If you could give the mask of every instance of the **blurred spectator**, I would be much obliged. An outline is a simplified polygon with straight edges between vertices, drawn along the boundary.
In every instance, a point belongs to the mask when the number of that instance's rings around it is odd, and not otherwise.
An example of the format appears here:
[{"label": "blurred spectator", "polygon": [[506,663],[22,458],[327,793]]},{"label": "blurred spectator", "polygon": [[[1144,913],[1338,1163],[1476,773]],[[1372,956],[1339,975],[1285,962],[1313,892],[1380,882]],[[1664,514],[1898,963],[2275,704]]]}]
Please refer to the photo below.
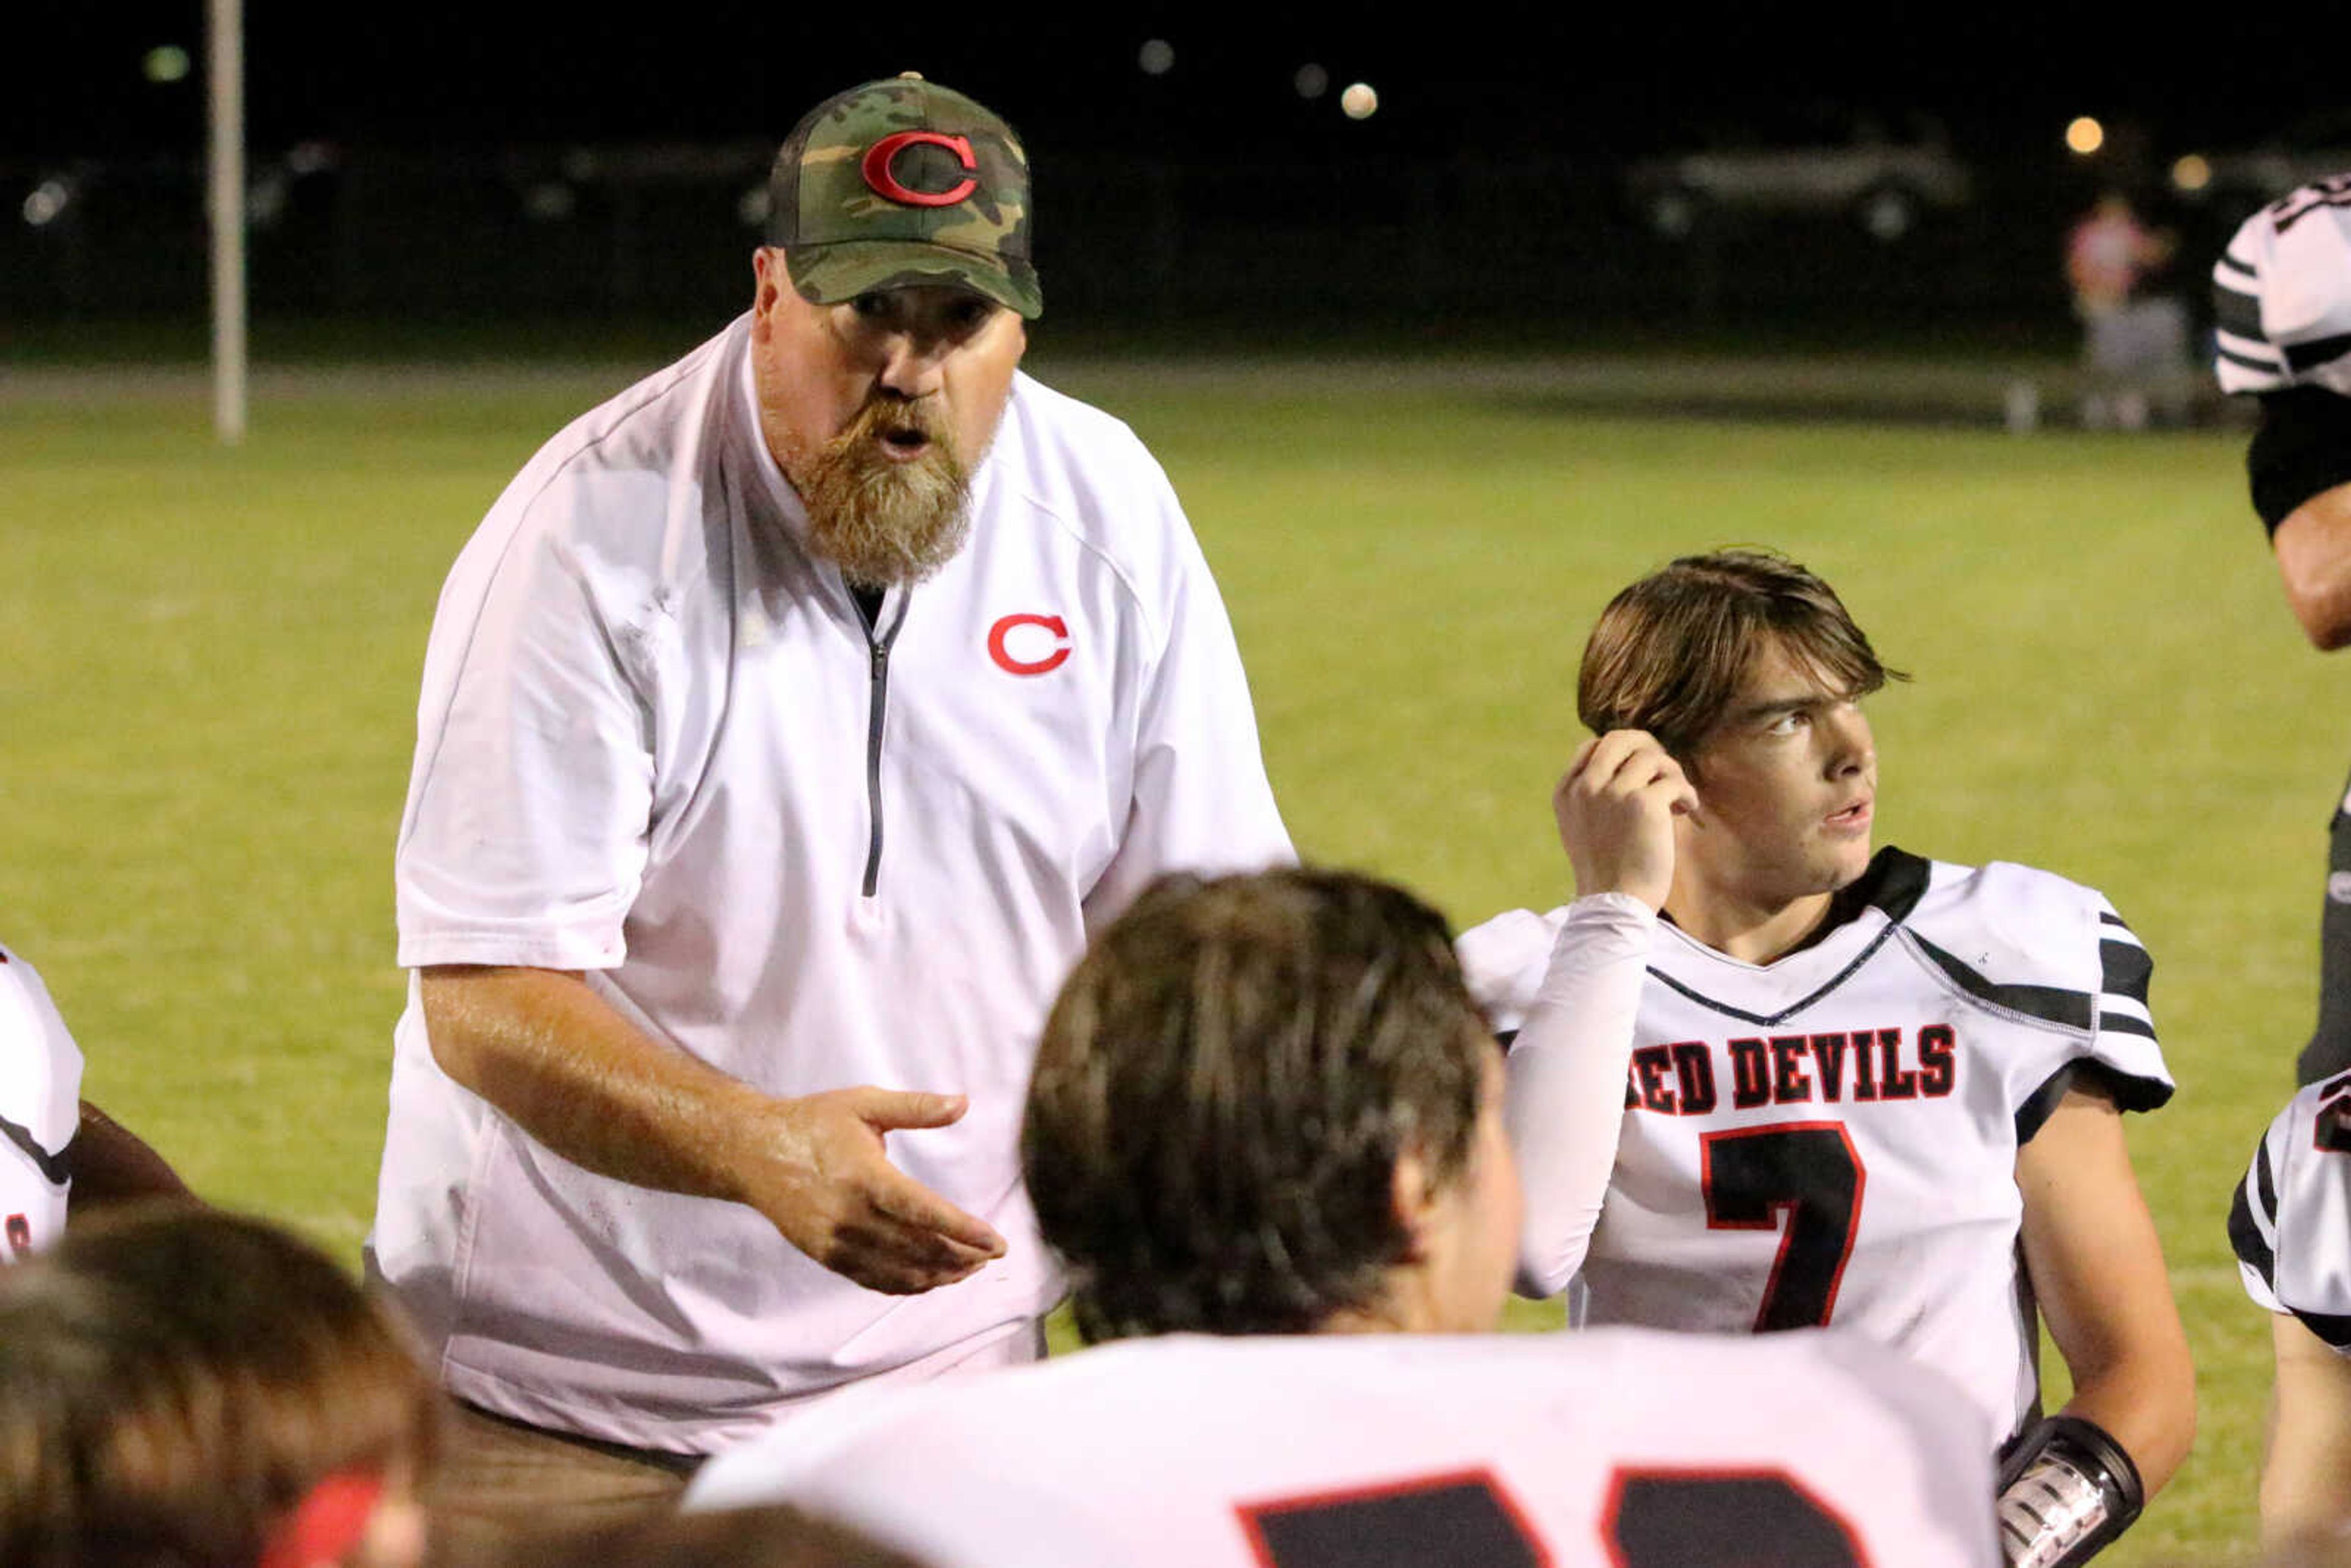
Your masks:
[{"label": "blurred spectator", "polygon": [[2185,309],[2176,298],[2148,292],[2148,282],[2170,258],[2177,246],[2171,234],[2146,227],[2126,194],[2105,192],[2068,234],[2065,269],[2077,313],[2085,326],[2083,423],[2091,428],[2144,429],[2155,406],[2175,420],[2184,415],[2189,362]]},{"label": "blurred spectator", "polygon": [[417,1491],[436,1456],[441,1404],[397,1320],[318,1249],[267,1223],[187,1205],[141,1205],[73,1229],[49,1250],[0,1274],[0,1562],[17,1568],[412,1568],[423,1559],[425,1531]]}]

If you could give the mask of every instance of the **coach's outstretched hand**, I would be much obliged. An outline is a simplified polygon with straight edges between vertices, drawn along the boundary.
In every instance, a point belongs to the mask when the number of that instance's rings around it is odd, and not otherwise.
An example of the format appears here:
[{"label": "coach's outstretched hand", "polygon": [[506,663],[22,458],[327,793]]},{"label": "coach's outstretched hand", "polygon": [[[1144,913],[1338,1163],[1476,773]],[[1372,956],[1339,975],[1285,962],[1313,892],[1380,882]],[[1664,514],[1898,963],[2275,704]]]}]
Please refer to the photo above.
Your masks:
[{"label": "coach's outstretched hand", "polygon": [[1661,909],[1671,890],[1675,859],[1674,815],[1694,810],[1698,800],[1678,763],[1646,731],[1614,730],[1581,746],[1554,791],[1553,807],[1561,841],[1570,859],[1579,895],[1608,892],[1626,893],[1655,909]]},{"label": "coach's outstretched hand", "polygon": [[820,1093],[781,1103],[774,1113],[779,1131],[755,1204],[793,1246],[821,1265],[871,1290],[899,1294],[914,1294],[960,1281],[1005,1252],[1005,1241],[990,1226],[954,1206],[889,1164],[883,1136],[889,1131],[941,1127],[960,1120],[968,1107],[964,1096],[862,1086]]}]

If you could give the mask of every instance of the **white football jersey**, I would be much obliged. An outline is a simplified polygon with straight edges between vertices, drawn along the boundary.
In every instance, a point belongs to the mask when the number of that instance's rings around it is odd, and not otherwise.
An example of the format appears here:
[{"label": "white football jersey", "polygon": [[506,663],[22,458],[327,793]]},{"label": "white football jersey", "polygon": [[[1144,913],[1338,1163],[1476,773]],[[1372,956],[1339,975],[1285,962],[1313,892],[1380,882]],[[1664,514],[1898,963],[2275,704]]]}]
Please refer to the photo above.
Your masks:
[{"label": "white football jersey", "polygon": [[2295,386],[2314,386],[2351,396],[2351,172],[2301,186],[2247,218],[2213,269],[2217,375],[2226,392],[2271,392]]},{"label": "white football jersey", "polygon": [[[1757,1332],[1834,1324],[1901,1349],[1957,1380],[1978,1414],[1988,1450],[2030,1416],[2037,1399],[2037,1329],[2018,1248],[2022,1207],[2014,1160],[2078,1074],[2134,1111],[2160,1106],[2172,1092],[2147,1006],[2150,957],[2101,894],[2053,875],[2009,863],[1970,868],[1926,861],[1889,847],[1838,900],[1824,928],[1803,946],[1764,967],[1729,957],[1659,922],[1635,1030],[1616,1166],[1583,1270],[1585,1322],[1710,1332]],[[1507,1004],[1495,1005],[1497,1027],[1514,1027]]]},{"label": "white football jersey", "polygon": [[1576,1336],[1174,1336],[1098,1348],[1045,1364],[898,1390],[860,1391],[713,1459],[688,1492],[690,1511],[786,1500],[841,1520],[939,1568],[1098,1568],[1110,1563],[1197,1568],[1706,1568],[1709,1564],[1993,1568],[1991,1463],[1949,1385],[1880,1348],[1839,1333],[1738,1341],[1616,1331]]},{"label": "white football jersey", "polygon": [[2228,1228],[2245,1286],[2254,1301],[2273,1312],[2291,1312],[2336,1351],[2351,1354],[2351,1072],[2303,1088],[2271,1124],[2235,1193]]},{"label": "white football jersey", "polygon": [[15,953],[0,946],[0,1263],[10,1262],[48,1244],[63,1232],[69,1183],[66,1152],[78,1128],[82,1057],[37,972]]}]

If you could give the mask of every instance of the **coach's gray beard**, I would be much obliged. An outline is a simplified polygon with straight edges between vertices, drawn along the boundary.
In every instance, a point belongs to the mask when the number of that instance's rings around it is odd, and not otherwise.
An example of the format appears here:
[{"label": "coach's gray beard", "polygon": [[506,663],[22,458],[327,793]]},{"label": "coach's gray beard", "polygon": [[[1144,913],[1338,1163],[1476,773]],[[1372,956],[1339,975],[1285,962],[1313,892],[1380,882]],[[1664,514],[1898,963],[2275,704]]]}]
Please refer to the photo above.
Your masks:
[{"label": "coach's gray beard", "polygon": [[[933,574],[960,550],[968,532],[969,476],[950,430],[919,405],[877,401],[869,403],[845,430],[816,454],[795,481],[810,517],[809,544],[813,552],[833,562],[852,583],[872,588],[911,585]],[[883,450],[888,432],[920,429],[929,443],[913,460],[892,459]]]}]

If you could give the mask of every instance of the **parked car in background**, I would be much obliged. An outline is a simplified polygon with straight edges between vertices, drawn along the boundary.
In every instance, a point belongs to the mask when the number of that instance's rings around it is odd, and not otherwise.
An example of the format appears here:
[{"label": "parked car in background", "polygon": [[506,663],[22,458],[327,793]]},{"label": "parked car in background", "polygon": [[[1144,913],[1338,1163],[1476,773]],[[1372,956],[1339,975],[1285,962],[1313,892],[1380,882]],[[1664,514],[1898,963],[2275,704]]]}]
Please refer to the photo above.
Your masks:
[{"label": "parked car in background", "polygon": [[1637,162],[1627,170],[1627,195],[1651,229],[1670,238],[1688,235],[1717,211],[1791,212],[1842,216],[1881,242],[1893,243],[1907,236],[1929,210],[1961,207],[1973,194],[1972,172],[1952,152],[1941,124],[1921,114],[1882,116],[1839,107],[1813,107],[1770,125],[1743,125],[1711,135],[1699,149]]}]

